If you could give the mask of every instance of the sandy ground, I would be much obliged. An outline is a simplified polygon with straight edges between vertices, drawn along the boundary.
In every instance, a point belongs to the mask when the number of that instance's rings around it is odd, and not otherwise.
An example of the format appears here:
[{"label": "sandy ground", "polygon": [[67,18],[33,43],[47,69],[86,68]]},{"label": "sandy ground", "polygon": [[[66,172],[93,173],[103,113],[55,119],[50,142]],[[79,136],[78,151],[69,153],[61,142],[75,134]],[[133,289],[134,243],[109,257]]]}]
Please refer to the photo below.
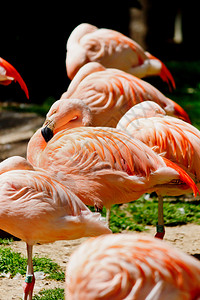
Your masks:
[{"label": "sandy ground", "polygon": [[26,153],[27,144],[29,140],[34,133],[44,122],[44,118],[39,116],[34,113],[24,113],[9,111],[0,111],[0,162],[8,157],[15,155],[19,155],[25,157]]},{"label": "sandy ground", "polygon": [[[186,225],[173,227],[166,227],[165,241],[175,246],[185,252],[194,256],[200,260],[200,226],[193,224]],[[49,257],[56,262],[65,270],[69,259],[70,254],[85,240],[85,238],[73,241],[58,241],[52,244],[44,245],[38,245],[34,246],[34,255]],[[9,299],[21,299],[22,293],[22,286],[23,278],[21,277],[20,279],[16,279],[0,278],[0,300]],[[36,280],[34,291],[35,294],[44,289],[57,288],[55,287],[64,288],[64,283],[51,280],[41,279]],[[20,252],[26,257],[26,247],[24,242],[20,241],[15,241],[11,246],[13,250]],[[154,235],[155,231],[155,227],[148,227],[148,231],[144,234]]]}]

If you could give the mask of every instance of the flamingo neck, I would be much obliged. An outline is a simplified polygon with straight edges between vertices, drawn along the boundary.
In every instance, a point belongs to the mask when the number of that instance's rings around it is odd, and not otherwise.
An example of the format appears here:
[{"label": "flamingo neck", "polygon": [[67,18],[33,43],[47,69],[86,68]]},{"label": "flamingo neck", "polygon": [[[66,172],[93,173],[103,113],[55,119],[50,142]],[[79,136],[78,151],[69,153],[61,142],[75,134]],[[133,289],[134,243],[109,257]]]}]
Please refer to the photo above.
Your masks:
[{"label": "flamingo neck", "polygon": [[45,149],[47,144],[44,139],[41,133],[41,129],[38,129],[34,135],[33,135],[28,144],[27,149],[27,159],[33,166],[37,166],[40,158],[40,155],[44,149]]}]

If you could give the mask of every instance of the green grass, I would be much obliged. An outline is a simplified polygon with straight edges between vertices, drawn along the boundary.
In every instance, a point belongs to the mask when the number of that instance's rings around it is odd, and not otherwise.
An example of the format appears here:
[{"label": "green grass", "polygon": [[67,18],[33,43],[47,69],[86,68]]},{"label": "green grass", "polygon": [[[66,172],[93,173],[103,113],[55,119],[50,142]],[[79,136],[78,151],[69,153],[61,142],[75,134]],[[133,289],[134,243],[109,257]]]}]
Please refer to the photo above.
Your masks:
[{"label": "green grass", "polygon": [[[169,198],[164,200],[164,221],[166,226],[173,226],[186,224],[191,223],[195,223],[200,224],[200,201],[186,201],[178,199],[173,201]],[[133,219],[135,223],[140,224],[147,225],[151,225],[155,226],[157,222],[158,214],[158,203],[157,199],[147,200],[145,201],[143,197],[138,200],[127,204],[125,209],[131,214]]]},{"label": "green grass", "polygon": [[174,61],[166,63],[173,76],[175,80],[176,84],[176,90],[169,94],[166,94],[167,96],[181,105],[188,113],[191,119],[193,125],[200,129],[200,72],[200,61],[188,61],[181,62]]},{"label": "green grass", "polygon": [[0,238],[0,245],[9,245],[13,242],[13,238]]},{"label": "green grass", "polygon": [[33,297],[33,300],[57,300],[64,299],[64,289],[56,288],[54,289],[50,289],[41,291],[36,295]]},{"label": "green grass", "polygon": [[[0,273],[4,272],[6,273],[10,272],[11,276],[12,277],[13,277],[18,273],[25,275],[26,271],[27,261],[28,260],[19,253],[14,251],[9,247],[0,246]],[[45,278],[51,279],[58,280],[64,280],[64,273],[59,265],[48,258],[38,257],[36,255],[33,259],[33,264],[34,272],[38,271],[42,271],[46,274],[48,274],[49,275]]]},{"label": "green grass", "polygon": [[[111,210],[110,227],[113,233],[121,232],[125,230],[134,231],[146,231],[146,225],[151,225],[155,226],[157,224],[158,212],[158,204],[157,197],[149,200],[145,200],[143,196],[141,198],[135,201],[122,205],[113,205]],[[170,197],[164,199],[164,221],[166,226],[172,226],[181,225],[185,224],[192,223],[200,224],[200,201],[186,201],[178,199],[172,201]],[[102,215],[105,217],[106,211],[104,207]],[[93,207],[89,209],[94,210]]]},{"label": "green grass", "polygon": [[[124,230],[136,231],[140,231],[140,232],[145,230],[145,224],[135,222],[134,217],[127,213],[126,205],[113,205],[111,210],[110,225],[110,229],[111,229],[113,233],[121,232]],[[104,207],[102,215],[105,217],[106,213],[106,209]]]}]

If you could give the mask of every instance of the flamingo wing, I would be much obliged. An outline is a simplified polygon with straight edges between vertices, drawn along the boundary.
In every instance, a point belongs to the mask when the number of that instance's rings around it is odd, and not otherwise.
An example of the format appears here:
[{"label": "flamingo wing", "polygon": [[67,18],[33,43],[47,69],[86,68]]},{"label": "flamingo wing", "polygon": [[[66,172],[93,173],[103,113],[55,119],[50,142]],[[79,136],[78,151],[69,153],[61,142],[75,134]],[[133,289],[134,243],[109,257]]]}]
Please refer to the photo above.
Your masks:
[{"label": "flamingo wing", "polygon": [[[81,99],[88,105],[92,112],[93,116],[93,126],[116,126],[119,120],[130,108],[138,103],[149,100],[156,102],[165,110],[167,114],[179,117],[188,122],[191,122],[186,112],[176,103],[172,100],[166,97],[157,89],[148,83],[134,76],[119,70],[113,69],[103,69],[99,71],[93,72],[83,77],[82,74],[86,73],[86,70],[92,68],[90,63],[81,68],[70,85],[69,90],[61,98]],[[94,66],[95,70],[96,66]]]},{"label": "flamingo wing", "polygon": [[[53,139],[49,141],[48,145],[44,150],[40,158],[41,166],[43,161],[43,157],[46,156],[51,162],[53,164],[60,160],[62,156],[64,157],[68,168],[72,168],[70,172],[84,173],[88,171],[90,165],[90,171],[95,171],[101,168],[107,168],[118,170],[126,171],[131,174],[148,176],[151,171],[155,171],[157,169],[157,165],[162,163],[159,157],[155,156],[151,150],[138,140],[134,139],[130,140],[126,134],[115,129],[94,127],[81,127],[59,132],[55,135]],[[143,151],[143,147],[145,147],[146,152]],[[47,166],[50,166],[49,161]]]},{"label": "flamingo wing", "polygon": [[1,229],[5,230],[14,235],[22,239],[31,245],[38,243],[48,243],[63,239],[74,239],[86,236],[93,236],[111,232],[100,219],[100,214],[93,215],[77,196],[76,196],[68,189],[57,181],[51,178],[43,171],[38,172],[34,171],[16,170],[12,170],[0,175],[0,183],[1,189],[0,194],[1,198],[0,205],[0,211]]}]

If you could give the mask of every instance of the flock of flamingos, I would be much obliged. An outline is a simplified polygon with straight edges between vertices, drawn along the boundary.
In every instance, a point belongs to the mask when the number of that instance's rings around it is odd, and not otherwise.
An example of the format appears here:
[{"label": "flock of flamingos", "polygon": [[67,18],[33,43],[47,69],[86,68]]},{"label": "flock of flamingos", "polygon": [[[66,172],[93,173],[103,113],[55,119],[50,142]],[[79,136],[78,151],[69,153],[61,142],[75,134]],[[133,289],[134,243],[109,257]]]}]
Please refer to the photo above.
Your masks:
[{"label": "flock of flamingos", "polygon": [[[171,74],[165,65],[158,59],[141,48],[136,42],[116,31],[98,28],[92,25],[83,23],[76,27],[72,32],[67,42],[67,53],[66,62],[67,74],[71,82],[66,92],[51,107],[42,128],[38,129],[29,141],[27,149],[27,159],[15,156],[7,159],[0,163],[0,228],[10,233],[26,242],[28,259],[26,277],[23,286],[23,299],[32,299],[33,289],[35,282],[32,261],[32,248],[35,243],[48,243],[64,239],[70,240],[85,237],[93,237],[87,240],[71,255],[66,272],[65,295],[68,300],[119,299],[173,300],[200,299],[200,261],[170,246],[162,240],[164,233],[163,210],[163,196],[192,193],[196,196],[200,187],[200,131],[191,124],[188,114],[177,103],[166,97],[157,89],[140,78],[148,76],[158,76],[169,85],[171,90],[176,86]],[[137,199],[145,193],[154,192],[158,194],[158,223],[156,237],[150,237],[140,234],[111,234],[109,227],[109,214],[112,204],[129,202]],[[0,83],[5,85],[18,80],[28,99],[28,90],[20,74],[7,62],[0,57]],[[107,220],[103,220],[100,213],[104,205],[107,210]],[[86,205],[94,206],[96,212],[92,213]]]}]

